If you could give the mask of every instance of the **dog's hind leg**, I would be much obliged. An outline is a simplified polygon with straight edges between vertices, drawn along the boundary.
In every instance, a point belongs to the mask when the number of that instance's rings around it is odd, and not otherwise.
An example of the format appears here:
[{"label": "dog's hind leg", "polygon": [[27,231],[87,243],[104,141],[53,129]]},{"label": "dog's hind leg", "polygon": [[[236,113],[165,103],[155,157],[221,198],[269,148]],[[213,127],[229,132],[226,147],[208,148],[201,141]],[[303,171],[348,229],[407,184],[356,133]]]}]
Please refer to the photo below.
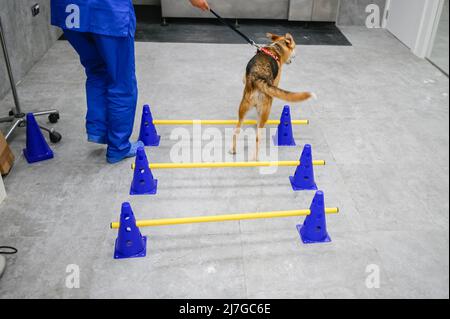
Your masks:
[{"label": "dog's hind leg", "polygon": [[272,99],[268,99],[264,101],[262,108],[258,108],[257,111],[258,114],[256,138],[256,144],[255,153],[253,157],[254,161],[259,161],[260,145],[262,133],[262,131],[265,127],[270,115],[271,107],[272,103]]},{"label": "dog's hind leg", "polygon": [[237,144],[237,140],[240,133],[243,122],[245,118],[245,116],[251,107],[251,103],[249,99],[246,95],[244,95],[239,108],[239,118],[238,123],[234,131],[232,143],[232,147],[229,152],[231,154],[236,154]]}]

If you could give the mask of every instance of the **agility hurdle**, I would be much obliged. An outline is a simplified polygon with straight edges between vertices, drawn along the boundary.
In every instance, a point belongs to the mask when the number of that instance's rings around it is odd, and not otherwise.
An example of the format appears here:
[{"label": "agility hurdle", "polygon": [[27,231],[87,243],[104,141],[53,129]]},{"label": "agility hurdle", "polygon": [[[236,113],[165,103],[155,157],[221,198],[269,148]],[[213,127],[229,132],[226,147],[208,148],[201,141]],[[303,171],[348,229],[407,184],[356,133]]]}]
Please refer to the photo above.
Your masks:
[{"label": "agility hurdle", "polygon": [[295,226],[304,244],[330,242],[331,240],[327,232],[326,217],[327,214],[339,214],[339,208],[325,208],[324,195],[322,191],[317,191],[309,209],[286,211],[278,211],[258,213],[204,216],[181,218],[171,218],[147,220],[140,220],[136,221],[133,211],[129,203],[123,203],[120,218],[120,222],[114,222],[110,224],[110,229],[118,229],[118,236],[116,240],[114,256],[115,259],[142,257],[146,256],[146,251],[147,237],[141,235],[140,227],[149,227],[170,226],[188,224],[194,224],[249,220],[268,219],[307,216],[303,224]]},{"label": "agility hurdle", "polygon": [[[249,162],[214,162],[192,163],[150,163],[149,166],[150,169],[187,169],[228,168],[235,168],[268,167],[295,167],[301,165],[301,161],[263,161],[259,162],[251,161]],[[325,160],[315,160],[312,162],[314,166],[322,166],[326,165]],[[131,166],[133,170],[137,166],[134,162]]]},{"label": "agility hurdle", "polygon": [[[157,133],[156,126],[196,125],[224,125],[235,126],[238,124],[238,120],[154,120],[149,105],[144,105],[143,110],[140,129],[139,140],[143,142],[145,146],[159,146],[161,138]],[[266,125],[278,125],[277,134],[273,138],[274,144],[278,146],[296,146],[293,134],[293,125],[309,125],[309,120],[292,120],[291,118],[289,106],[285,106],[282,113],[280,120],[271,120],[267,121]],[[244,120],[243,125],[257,125],[257,120]]]},{"label": "agility hurdle", "polygon": [[[136,227],[155,227],[188,224],[223,222],[232,221],[248,220],[267,219],[280,218],[295,217],[308,216],[312,213],[310,209],[305,209],[301,210],[279,211],[256,213],[232,214],[227,215],[205,216],[198,217],[178,218],[157,219],[151,220],[136,220]],[[339,214],[339,208],[335,207],[333,208],[325,208],[325,214]],[[110,224],[110,229],[120,229],[120,222],[114,222]]]},{"label": "agility hurdle", "polygon": [[[186,125],[195,125],[193,124],[202,125],[237,125],[239,120],[153,120],[153,124],[159,126],[163,126]],[[291,120],[291,125],[309,125],[309,120]],[[265,125],[280,125],[281,121],[279,120],[268,120]],[[243,123],[245,125],[257,125],[257,120],[244,120]]]},{"label": "agility hurdle", "polygon": [[144,148],[139,148],[137,152],[135,163],[131,165],[133,172],[133,179],[130,190],[130,195],[155,195],[157,192],[157,187],[158,181],[153,177],[152,169],[203,169],[230,168],[275,167],[297,167],[294,175],[289,177],[293,191],[310,190],[317,190],[314,174],[313,166],[322,166],[326,165],[325,160],[312,160],[312,152],[311,145],[305,145],[300,160],[296,161],[252,162],[215,162],[193,163],[149,163]]}]

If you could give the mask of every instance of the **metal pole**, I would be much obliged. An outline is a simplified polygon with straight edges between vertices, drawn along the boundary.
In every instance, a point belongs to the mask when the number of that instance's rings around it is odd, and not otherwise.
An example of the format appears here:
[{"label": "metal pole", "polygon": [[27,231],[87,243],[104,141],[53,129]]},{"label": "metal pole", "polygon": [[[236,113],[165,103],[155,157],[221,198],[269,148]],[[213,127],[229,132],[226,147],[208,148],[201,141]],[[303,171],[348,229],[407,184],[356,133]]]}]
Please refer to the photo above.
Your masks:
[{"label": "metal pole", "polygon": [[[253,161],[249,162],[214,162],[192,163],[150,163],[149,166],[150,169],[197,169],[204,168],[202,169],[213,168],[238,168],[261,167],[292,167],[300,165],[300,161],[276,161],[272,162],[268,161]],[[313,163],[314,166],[325,166],[326,164],[325,160],[314,160]],[[135,170],[135,163],[132,163],[131,167]]]},{"label": "metal pole", "polygon": [[[207,223],[218,222],[248,220],[295,217],[298,216],[307,216],[312,212],[308,209],[303,209],[305,210],[280,211],[256,213],[238,214],[227,215],[205,216],[196,217],[178,218],[159,219],[149,220],[140,220],[136,221],[136,226],[141,227],[150,227],[165,226],[187,224]],[[335,207],[325,209],[326,214],[339,214],[339,208]],[[114,222],[109,225],[113,229],[117,229],[121,226],[119,222]]]},{"label": "metal pole", "polygon": [[2,255],[0,255],[0,277],[1,277],[5,269],[6,265],[6,260],[4,256]]},{"label": "metal pole", "polygon": [[20,104],[12,71],[9,57],[6,45],[6,41],[3,27],[1,17],[0,18],[0,40],[3,51],[6,66],[10,82],[15,105],[15,112],[16,114],[20,114],[22,113]]},{"label": "metal pole", "polygon": [[[195,124],[208,125],[234,125],[238,124],[238,120],[154,120],[153,123],[155,125],[191,125]],[[291,123],[293,125],[309,125],[309,120],[292,120]],[[242,124],[249,125],[256,125],[258,121],[254,120],[245,120]],[[268,125],[279,125],[281,120],[270,120],[265,123]]]},{"label": "metal pole", "polygon": [[26,122],[24,118],[16,118],[13,124],[5,135],[5,139],[8,140],[9,138],[15,130],[15,129],[21,125]]}]

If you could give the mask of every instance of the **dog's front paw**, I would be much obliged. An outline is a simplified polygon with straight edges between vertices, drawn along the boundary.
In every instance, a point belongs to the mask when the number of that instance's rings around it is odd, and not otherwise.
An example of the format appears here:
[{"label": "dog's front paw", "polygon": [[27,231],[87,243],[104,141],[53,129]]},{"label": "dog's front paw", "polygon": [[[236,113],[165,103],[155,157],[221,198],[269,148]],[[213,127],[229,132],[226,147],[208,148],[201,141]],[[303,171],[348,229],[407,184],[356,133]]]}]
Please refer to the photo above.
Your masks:
[{"label": "dog's front paw", "polygon": [[311,96],[311,99],[316,100],[318,99],[318,97],[316,93],[312,92],[310,92]]}]

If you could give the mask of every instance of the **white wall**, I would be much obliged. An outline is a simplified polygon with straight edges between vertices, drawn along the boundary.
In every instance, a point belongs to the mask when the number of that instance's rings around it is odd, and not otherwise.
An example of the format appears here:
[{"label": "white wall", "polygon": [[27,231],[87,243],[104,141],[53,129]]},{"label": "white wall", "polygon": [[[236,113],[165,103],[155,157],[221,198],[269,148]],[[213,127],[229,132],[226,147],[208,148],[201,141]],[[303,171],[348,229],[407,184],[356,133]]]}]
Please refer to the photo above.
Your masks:
[{"label": "white wall", "polygon": [[[5,34],[6,42],[8,49],[15,81],[19,82],[42,57],[57,40],[61,34],[60,29],[50,25],[50,0],[0,0],[0,14]],[[10,91],[10,85],[7,73],[2,50],[0,48],[0,98]],[[33,17],[30,8],[36,3],[40,3],[41,13],[37,16]],[[9,111],[4,105],[0,105],[0,113],[2,116]]]}]

